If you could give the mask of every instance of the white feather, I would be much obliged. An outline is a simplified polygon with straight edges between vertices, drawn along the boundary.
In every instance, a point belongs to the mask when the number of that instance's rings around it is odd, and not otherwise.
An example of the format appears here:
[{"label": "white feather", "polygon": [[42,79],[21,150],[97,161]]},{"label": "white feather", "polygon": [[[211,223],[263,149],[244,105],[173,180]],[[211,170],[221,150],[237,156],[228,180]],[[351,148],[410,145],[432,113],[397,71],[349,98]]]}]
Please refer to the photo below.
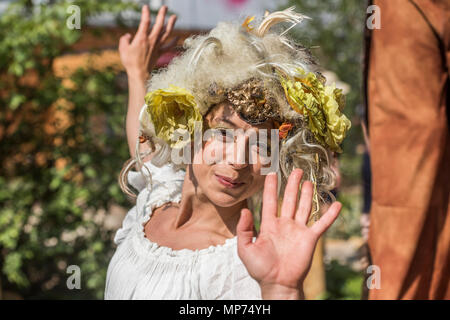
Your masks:
[{"label": "white feather", "polygon": [[261,37],[262,37],[274,26],[280,23],[285,22],[291,22],[291,26],[284,31],[281,36],[300,23],[305,19],[312,19],[302,14],[298,13],[294,11],[295,7],[293,6],[282,11],[277,11],[272,13],[265,17],[261,23],[256,30],[256,34]]}]

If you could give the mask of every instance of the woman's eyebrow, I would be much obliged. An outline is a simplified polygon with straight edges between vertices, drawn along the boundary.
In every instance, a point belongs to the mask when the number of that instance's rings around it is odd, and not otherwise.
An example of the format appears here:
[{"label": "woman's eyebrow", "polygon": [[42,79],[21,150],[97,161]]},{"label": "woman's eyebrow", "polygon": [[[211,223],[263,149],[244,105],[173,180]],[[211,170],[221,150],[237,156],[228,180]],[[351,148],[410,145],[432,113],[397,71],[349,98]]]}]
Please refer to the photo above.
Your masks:
[{"label": "woman's eyebrow", "polygon": [[221,117],[218,119],[217,120],[218,123],[222,122],[225,123],[232,125],[233,127],[237,127],[235,123],[234,123],[228,119],[222,116],[223,117]]}]

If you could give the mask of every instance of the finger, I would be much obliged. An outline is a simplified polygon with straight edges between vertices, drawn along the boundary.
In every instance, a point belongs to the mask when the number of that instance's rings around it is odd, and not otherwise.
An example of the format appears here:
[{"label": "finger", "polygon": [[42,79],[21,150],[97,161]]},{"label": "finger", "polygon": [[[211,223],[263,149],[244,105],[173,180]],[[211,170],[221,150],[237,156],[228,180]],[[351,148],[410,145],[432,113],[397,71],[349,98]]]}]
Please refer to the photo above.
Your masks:
[{"label": "finger", "polygon": [[295,212],[297,203],[297,199],[300,182],[303,174],[303,170],[296,168],[291,173],[288,180],[286,187],[280,216],[283,217],[293,219]]},{"label": "finger", "polygon": [[263,230],[267,224],[269,224],[275,220],[277,216],[278,205],[277,186],[278,178],[276,172],[271,172],[266,176],[265,181],[263,195],[263,202],[261,218],[261,230]]},{"label": "finger", "polygon": [[165,17],[167,10],[167,6],[162,6],[159,10],[156,19],[155,24],[154,24],[150,33],[149,38],[157,39],[160,35],[162,28],[163,30]]},{"label": "finger", "polygon": [[131,38],[131,34],[127,33],[126,34],[120,37],[119,42],[119,50],[120,50],[128,46],[129,46]]},{"label": "finger", "polygon": [[296,213],[295,220],[300,223],[305,225],[308,221],[310,213],[312,208],[313,186],[312,182],[308,181],[304,181],[302,185],[300,199],[298,209]]},{"label": "finger", "polygon": [[150,13],[149,9],[147,5],[142,6],[142,11],[140,23],[136,34],[135,39],[142,39],[146,37],[147,37],[149,27],[150,23]]},{"label": "finger", "polygon": [[171,50],[173,48],[177,45],[178,41],[180,38],[179,36],[175,36],[168,42],[162,46],[161,45],[160,49],[162,52]]},{"label": "finger", "polygon": [[238,250],[241,249],[245,249],[247,246],[252,244],[253,240],[254,233],[253,218],[251,211],[247,209],[242,209],[240,218],[237,227],[236,232],[237,230],[238,244]]},{"label": "finger", "polygon": [[161,39],[163,35],[164,34],[166,29],[166,25],[164,25],[161,30],[159,34],[158,34],[156,38],[153,38],[149,35],[149,40],[153,40],[154,39],[154,43],[156,43],[160,45],[162,43]]},{"label": "finger", "polygon": [[340,212],[342,207],[342,203],[335,201],[330,207],[322,217],[315,223],[313,225],[311,228],[317,235],[319,237],[329,228],[336,219]]},{"label": "finger", "polygon": [[162,43],[166,41],[170,35],[174,27],[177,17],[176,15],[172,15],[169,19],[165,28],[162,33],[161,42]]}]

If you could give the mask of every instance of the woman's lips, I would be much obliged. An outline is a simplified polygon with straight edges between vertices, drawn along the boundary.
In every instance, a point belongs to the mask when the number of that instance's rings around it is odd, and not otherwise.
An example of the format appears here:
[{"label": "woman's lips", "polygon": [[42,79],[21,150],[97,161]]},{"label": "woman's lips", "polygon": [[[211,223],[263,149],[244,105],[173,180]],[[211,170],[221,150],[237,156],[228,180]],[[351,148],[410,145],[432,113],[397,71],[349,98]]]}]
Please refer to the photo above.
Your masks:
[{"label": "woman's lips", "polygon": [[241,186],[245,184],[246,183],[240,182],[234,182],[230,181],[230,179],[223,176],[217,175],[217,174],[215,175],[218,181],[223,185],[229,188],[236,188]]}]

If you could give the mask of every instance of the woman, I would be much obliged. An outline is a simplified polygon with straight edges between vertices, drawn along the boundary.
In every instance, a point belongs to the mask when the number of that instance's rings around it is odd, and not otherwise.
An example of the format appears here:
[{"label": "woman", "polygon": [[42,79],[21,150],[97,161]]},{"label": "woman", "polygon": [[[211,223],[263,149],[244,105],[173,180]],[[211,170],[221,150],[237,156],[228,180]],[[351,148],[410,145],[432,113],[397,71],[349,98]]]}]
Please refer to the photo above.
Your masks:
[{"label": "woman", "polygon": [[[144,6],[140,25],[134,40],[128,34],[121,38],[119,50],[129,78],[130,94],[127,118],[127,132],[130,150],[136,145],[135,157],[124,166],[120,179],[123,190],[132,196],[128,183],[139,192],[135,206],[129,212],[115,238],[118,248],[109,265],[105,293],[107,299],[303,299],[302,283],[309,269],[317,240],[335,220],[341,208],[340,202],[334,202],[317,222],[308,227],[308,221],[319,212],[319,203],[324,203],[335,182],[335,176],[328,162],[330,153],[337,150],[351,124],[340,112],[343,102],[340,90],[326,86],[309,54],[305,49],[282,35],[268,31],[283,20],[298,24],[304,17],[290,9],[273,13],[264,18],[258,27],[253,27],[249,17],[242,25],[221,23],[206,36],[193,37],[185,41],[186,51],[182,56],[175,58],[167,68],[151,76],[147,96],[145,86],[146,70],[152,69],[160,48],[164,46],[175,22],[173,15],[164,27],[165,7],[160,8],[154,27],[149,31],[149,10]],[[259,233],[255,239],[252,213],[249,208],[262,193],[261,223]],[[199,125],[203,136],[197,149],[195,140],[179,140],[178,136],[194,137]],[[181,150],[188,155],[182,164],[174,160]],[[284,193],[284,201],[278,211],[278,193]],[[264,132],[277,128],[279,135]],[[297,200],[301,183],[300,200]],[[136,166],[138,172],[129,170]]]}]

